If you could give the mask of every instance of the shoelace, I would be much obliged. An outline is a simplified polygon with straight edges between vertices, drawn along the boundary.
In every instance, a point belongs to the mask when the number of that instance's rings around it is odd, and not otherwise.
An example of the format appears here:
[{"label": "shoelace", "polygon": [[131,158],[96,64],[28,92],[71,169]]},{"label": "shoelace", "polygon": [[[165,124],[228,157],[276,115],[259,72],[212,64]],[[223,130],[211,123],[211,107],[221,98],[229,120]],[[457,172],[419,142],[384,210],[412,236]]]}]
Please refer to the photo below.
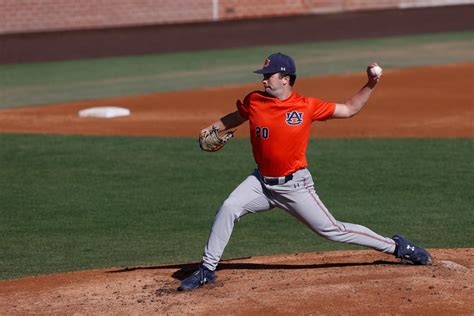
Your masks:
[{"label": "shoelace", "polygon": [[205,283],[207,280],[205,276],[204,275],[204,270],[200,269],[198,271],[194,272],[194,274],[193,275],[199,278],[199,282],[201,285],[205,284]]}]

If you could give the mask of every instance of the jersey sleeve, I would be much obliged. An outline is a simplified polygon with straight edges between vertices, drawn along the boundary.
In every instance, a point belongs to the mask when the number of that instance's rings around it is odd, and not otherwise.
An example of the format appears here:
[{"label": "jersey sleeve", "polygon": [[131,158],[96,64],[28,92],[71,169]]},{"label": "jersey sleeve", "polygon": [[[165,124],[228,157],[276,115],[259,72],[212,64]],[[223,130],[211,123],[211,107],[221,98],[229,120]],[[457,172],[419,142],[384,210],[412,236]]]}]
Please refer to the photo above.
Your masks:
[{"label": "jersey sleeve", "polygon": [[236,101],[236,103],[237,109],[239,113],[243,118],[248,119],[249,115],[250,102],[250,98],[251,94],[248,94],[244,99],[243,101],[239,100]]},{"label": "jersey sleeve", "polygon": [[336,106],[336,104],[337,103],[324,101],[316,98],[310,98],[310,103],[311,103],[313,107],[313,111],[312,120],[315,121],[321,121],[325,120],[329,118],[334,114]]}]

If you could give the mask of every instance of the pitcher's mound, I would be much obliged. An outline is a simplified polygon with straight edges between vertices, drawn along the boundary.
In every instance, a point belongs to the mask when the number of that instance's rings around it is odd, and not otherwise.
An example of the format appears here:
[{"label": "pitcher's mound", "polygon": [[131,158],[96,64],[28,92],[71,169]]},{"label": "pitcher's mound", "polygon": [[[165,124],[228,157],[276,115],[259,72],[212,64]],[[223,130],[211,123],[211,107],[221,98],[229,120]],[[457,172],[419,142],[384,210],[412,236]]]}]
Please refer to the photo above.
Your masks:
[{"label": "pitcher's mound", "polygon": [[431,249],[435,261],[432,266],[417,266],[402,264],[391,256],[373,251],[344,251],[259,257],[224,261],[220,264],[216,282],[201,289],[188,292],[178,292],[179,282],[196,268],[198,264],[181,264],[145,267],[116,268],[51,275],[0,282],[0,314],[137,314],[168,314],[172,315],[193,314],[281,315],[298,314],[412,314],[437,315],[470,314],[474,311],[474,278],[473,274],[474,248],[458,249]]}]

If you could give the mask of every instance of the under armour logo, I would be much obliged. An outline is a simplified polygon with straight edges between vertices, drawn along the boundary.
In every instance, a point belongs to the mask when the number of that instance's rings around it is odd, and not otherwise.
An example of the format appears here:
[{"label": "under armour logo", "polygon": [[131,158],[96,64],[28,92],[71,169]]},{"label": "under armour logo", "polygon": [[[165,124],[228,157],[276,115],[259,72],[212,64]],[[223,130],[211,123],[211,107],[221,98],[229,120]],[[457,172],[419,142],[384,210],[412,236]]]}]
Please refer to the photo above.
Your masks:
[{"label": "under armour logo", "polygon": [[299,112],[294,111],[290,112],[287,112],[286,115],[286,123],[289,125],[295,126],[301,124],[303,120],[303,112]]},{"label": "under armour logo", "polygon": [[415,249],[415,247],[413,246],[407,245],[407,250],[409,250],[414,251]]}]

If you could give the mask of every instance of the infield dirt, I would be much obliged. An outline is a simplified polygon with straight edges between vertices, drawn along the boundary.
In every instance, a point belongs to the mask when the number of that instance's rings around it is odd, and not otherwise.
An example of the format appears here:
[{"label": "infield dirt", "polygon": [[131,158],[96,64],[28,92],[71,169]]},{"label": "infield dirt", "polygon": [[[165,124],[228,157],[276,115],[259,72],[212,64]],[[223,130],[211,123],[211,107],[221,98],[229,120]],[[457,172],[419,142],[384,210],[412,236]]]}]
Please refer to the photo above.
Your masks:
[{"label": "infield dirt", "polygon": [[[202,289],[184,293],[176,291],[181,279],[196,268],[196,264],[181,264],[160,266],[117,268],[40,276],[0,282],[0,314],[10,315],[25,314],[174,314],[236,314],[240,315],[337,314],[409,314],[427,315],[474,314],[474,271],[474,248],[461,249],[430,249],[436,262],[431,266],[416,266],[401,264],[391,256],[373,251],[344,251],[259,257],[225,261],[219,267],[217,283]],[[4,110],[0,110],[0,130],[4,132],[104,135],[196,136],[199,130],[226,113],[235,109],[235,100],[260,86],[256,84],[180,92]],[[315,125],[311,136],[324,137],[474,137],[473,119],[474,115],[472,84],[473,64],[388,70],[366,109],[359,115],[350,120],[334,120]],[[349,75],[304,79],[297,83],[297,91],[302,94],[342,102],[364,84],[364,73]],[[83,108],[106,105],[124,106],[131,110],[132,116],[112,119],[79,118],[77,112]],[[238,136],[248,137],[247,127],[243,126],[238,131]],[[471,74],[471,81],[460,74]]]}]

